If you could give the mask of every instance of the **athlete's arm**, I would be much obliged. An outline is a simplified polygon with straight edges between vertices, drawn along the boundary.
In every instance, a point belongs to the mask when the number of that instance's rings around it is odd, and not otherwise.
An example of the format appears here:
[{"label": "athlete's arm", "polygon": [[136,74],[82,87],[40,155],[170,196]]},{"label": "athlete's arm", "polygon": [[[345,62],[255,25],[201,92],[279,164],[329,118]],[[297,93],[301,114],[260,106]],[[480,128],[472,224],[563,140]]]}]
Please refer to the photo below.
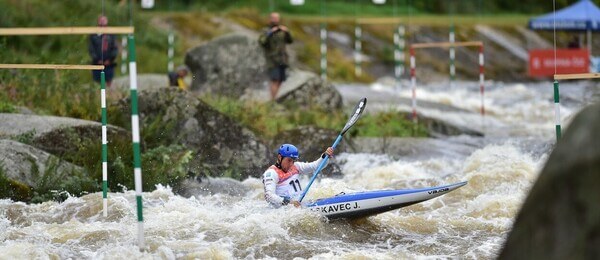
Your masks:
[{"label": "athlete's arm", "polygon": [[332,157],[334,153],[334,151],[332,147],[328,147],[324,153],[318,159],[314,161],[309,163],[303,162],[295,162],[295,166],[297,167],[300,174],[310,173],[315,171],[318,167],[321,162],[325,157],[326,156]]}]

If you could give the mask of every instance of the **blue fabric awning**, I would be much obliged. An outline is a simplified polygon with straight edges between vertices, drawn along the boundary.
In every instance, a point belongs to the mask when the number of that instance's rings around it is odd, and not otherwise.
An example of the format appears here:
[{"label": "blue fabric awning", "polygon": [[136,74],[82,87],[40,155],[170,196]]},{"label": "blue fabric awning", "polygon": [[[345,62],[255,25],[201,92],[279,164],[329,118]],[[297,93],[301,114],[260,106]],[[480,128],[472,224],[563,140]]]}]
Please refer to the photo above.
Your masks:
[{"label": "blue fabric awning", "polygon": [[551,13],[530,19],[529,24],[529,28],[535,30],[553,30],[556,24],[556,30],[573,31],[585,31],[589,30],[594,31],[600,31],[600,10],[591,0],[581,0],[570,6],[557,11],[555,13]]}]

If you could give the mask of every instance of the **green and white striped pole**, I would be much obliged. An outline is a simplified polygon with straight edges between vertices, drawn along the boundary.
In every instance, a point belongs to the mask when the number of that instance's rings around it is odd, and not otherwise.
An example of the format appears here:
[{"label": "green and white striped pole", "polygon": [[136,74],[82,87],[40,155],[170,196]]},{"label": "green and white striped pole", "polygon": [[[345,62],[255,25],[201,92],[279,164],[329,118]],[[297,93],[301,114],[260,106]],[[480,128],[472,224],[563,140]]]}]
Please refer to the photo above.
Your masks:
[{"label": "green and white striped pole", "polygon": [[174,65],[173,61],[174,53],[174,35],[173,30],[170,30],[168,37],[168,72],[170,72],[174,70]]},{"label": "green and white striped pole", "polygon": [[127,57],[127,36],[123,36],[122,39],[121,44],[122,48],[121,55],[121,74],[123,75],[127,74],[127,67],[126,63]]},{"label": "green and white striped pole", "polygon": [[357,77],[361,76],[362,72],[361,63],[362,54],[361,53],[362,45],[361,40],[362,34],[362,30],[359,24],[357,23],[355,27],[355,44],[354,42],[355,48],[354,56],[355,62],[355,76]]},{"label": "green and white striped pole", "polygon": [[140,248],[144,248],[143,212],[142,197],[142,177],[141,162],[140,139],[140,132],[138,110],[137,79],[137,67],[136,63],[135,40],[133,35],[129,35],[129,60],[131,107],[131,121],[133,146],[134,168],[134,176],[136,200],[137,205],[138,227],[138,244]]},{"label": "green and white striped pole", "polygon": [[[450,87],[454,89],[455,83],[455,72],[456,74],[455,67],[455,47],[451,45],[449,49],[449,54],[450,62],[449,66],[450,74]],[[455,31],[454,24],[450,25],[449,41],[452,45],[453,44],[455,43]]]},{"label": "green and white striped pole", "polygon": [[395,48],[394,49],[395,71],[395,79],[397,91],[401,89],[401,78],[404,73],[404,64],[405,56],[404,58],[405,36],[405,30],[404,26],[400,25],[394,33],[394,44]]},{"label": "green and white striped pole", "polygon": [[327,37],[327,32],[326,25],[325,23],[321,23],[320,36],[321,40],[320,45],[321,58],[320,62],[321,70],[321,77],[324,82],[327,78],[327,43],[326,45]]},{"label": "green and white striped pole", "polygon": [[[173,27],[172,25],[169,30],[168,41],[168,57],[167,72],[172,72],[174,69],[174,65],[173,61],[174,55],[174,43],[175,37]],[[169,11],[172,12],[173,8],[173,0],[169,0]]]},{"label": "green and white striped pole", "polygon": [[103,216],[107,218],[108,208],[108,202],[107,198],[108,186],[107,161],[107,156],[108,152],[107,145],[107,120],[106,97],[106,89],[105,74],[104,69],[101,73],[101,121],[102,125],[101,129],[102,133],[102,177],[103,199]]},{"label": "green and white striped pole", "polygon": [[555,114],[555,126],[556,136],[557,142],[561,137],[561,127],[560,110],[559,91],[559,84],[557,80],[555,80],[553,84],[554,86],[554,94]]},{"label": "green and white striped pole", "polygon": [[418,121],[417,112],[416,110],[417,106],[416,93],[416,66],[415,49],[411,46],[409,50],[410,50],[410,67],[411,85],[412,99],[411,97],[412,103],[412,119],[415,126],[417,125]]}]

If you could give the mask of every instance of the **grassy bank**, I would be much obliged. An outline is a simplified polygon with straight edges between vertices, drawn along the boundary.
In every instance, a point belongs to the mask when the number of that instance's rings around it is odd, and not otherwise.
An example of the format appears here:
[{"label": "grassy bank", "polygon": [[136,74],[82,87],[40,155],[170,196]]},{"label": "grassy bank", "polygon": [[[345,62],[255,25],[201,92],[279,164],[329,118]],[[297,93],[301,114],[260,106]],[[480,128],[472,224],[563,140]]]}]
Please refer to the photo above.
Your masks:
[{"label": "grassy bank", "polygon": [[[239,122],[243,125],[251,129],[265,140],[270,140],[278,133],[282,131],[290,130],[302,125],[314,125],[323,128],[338,130],[342,129],[350,116],[342,112],[335,112],[316,109],[306,111],[301,109],[287,108],[281,105],[269,103],[260,103],[248,101],[244,102],[234,99],[222,97],[205,97],[203,100],[219,111],[229,116]],[[375,137],[392,137],[427,136],[427,130],[422,125],[414,126],[412,122],[403,117],[400,113],[391,111],[372,114],[366,114],[357,122],[357,126],[351,129],[350,135],[354,136]]]}]

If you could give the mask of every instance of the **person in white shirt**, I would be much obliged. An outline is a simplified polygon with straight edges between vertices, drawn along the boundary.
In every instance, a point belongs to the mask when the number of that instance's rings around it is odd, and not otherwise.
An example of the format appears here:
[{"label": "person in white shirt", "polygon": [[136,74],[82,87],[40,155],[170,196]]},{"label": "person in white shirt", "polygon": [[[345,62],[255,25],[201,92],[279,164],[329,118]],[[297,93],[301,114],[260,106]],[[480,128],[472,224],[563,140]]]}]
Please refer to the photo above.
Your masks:
[{"label": "person in white shirt", "polygon": [[326,155],[332,158],[334,151],[332,147],[328,147],[320,158],[310,163],[304,162],[297,162],[299,155],[298,149],[294,145],[288,144],[284,144],[279,147],[277,158],[277,162],[266,170],[263,175],[263,182],[265,193],[265,200],[275,207],[279,207],[283,205],[291,204],[297,207],[301,206],[299,199],[303,192],[299,179],[300,174],[313,173],[317,168]]}]

